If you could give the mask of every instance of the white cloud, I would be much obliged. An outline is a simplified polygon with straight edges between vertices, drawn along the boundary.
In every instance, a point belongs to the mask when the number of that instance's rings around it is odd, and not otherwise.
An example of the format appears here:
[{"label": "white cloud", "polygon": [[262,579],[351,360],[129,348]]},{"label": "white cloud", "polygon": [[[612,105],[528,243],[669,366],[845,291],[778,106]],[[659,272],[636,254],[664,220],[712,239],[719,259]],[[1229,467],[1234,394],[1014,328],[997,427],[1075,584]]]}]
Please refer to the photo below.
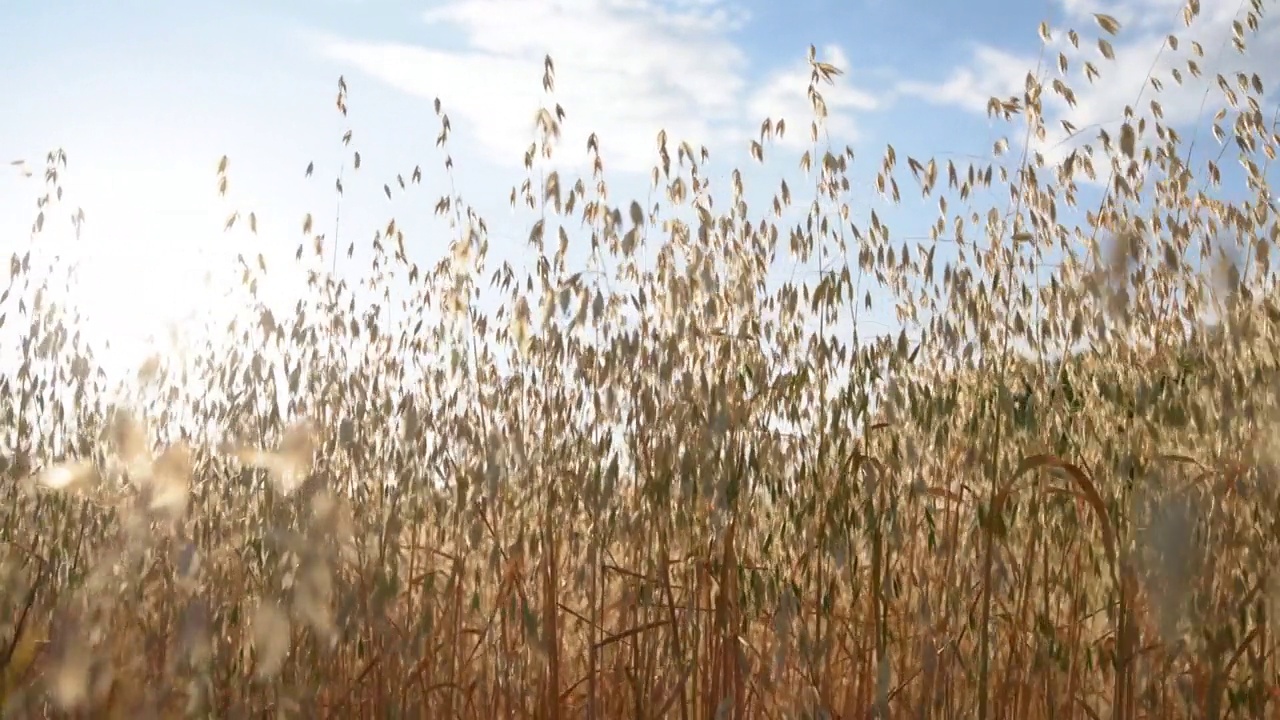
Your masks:
[{"label": "white cloud", "polygon": [[[1051,127],[1045,141],[1036,144],[1050,162],[1057,162],[1078,145],[1095,140],[1098,129],[1106,129],[1114,137],[1128,105],[1138,114],[1150,114],[1152,100],[1159,103],[1165,125],[1181,129],[1208,121],[1224,101],[1215,77],[1221,72],[1234,87],[1236,73],[1270,75],[1263,70],[1280,66],[1280,24],[1274,14],[1261,16],[1259,33],[1246,35],[1248,54],[1240,56],[1231,45],[1232,21],[1243,20],[1249,3],[1204,3],[1205,9],[1187,29],[1182,18],[1183,0],[1057,0],[1066,21],[1053,31],[1053,40],[1045,53],[1041,77],[1047,82],[1043,94]],[[1038,58],[1034,55],[1019,55],[988,45],[978,45],[967,64],[954,70],[944,81],[933,83],[914,81],[899,83],[898,92],[985,115],[988,98],[1022,95],[1026,73],[1035,70]],[[1095,24],[1094,12],[1113,16],[1123,25],[1118,36],[1110,38]],[[1058,77],[1075,92],[1076,107],[1069,107],[1047,84]],[[1114,60],[1105,59],[1096,44],[1099,37],[1107,38],[1114,49]],[[1091,61],[1102,76],[1089,83],[1083,74],[1084,61]],[[1057,70],[1058,53],[1065,53],[1070,65],[1066,77]],[[1079,34],[1079,51],[1069,46],[1066,29],[1075,28]],[[1069,120],[1079,132],[1070,139],[1057,121]],[[1194,60],[1200,68],[1200,78],[1191,75],[1186,61]],[[1177,51],[1169,49],[1166,39],[1172,34],[1179,39]],[[1200,42],[1205,56],[1199,57],[1192,52],[1192,40]],[[1148,76],[1163,84],[1158,93],[1148,83]],[[1175,69],[1183,76],[1181,85],[1172,77]],[[1145,142],[1155,142],[1154,134],[1149,128]]]},{"label": "white cloud", "polygon": [[[753,95],[748,107],[750,118],[760,122],[767,118],[774,120],[786,119],[787,133],[776,143],[784,147],[796,148],[808,146],[811,141],[810,127],[813,117],[813,107],[806,91],[811,78],[811,67],[803,59],[790,67],[774,72]],[[839,46],[828,46],[819,56],[820,60],[833,64],[845,73],[837,77],[834,85],[820,82],[818,88],[829,114],[825,127],[833,138],[837,137],[852,143],[860,137],[854,117],[860,112],[869,112],[882,109],[886,103],[873,94],[859,89],[849,82],[850,61]]]},{"label": "white cloud", "polygon": [[[320,51],[405,92],[428,98],[439,97],[458,131],[467,130],[491,159],[506,164],[519,163],[534,135],[533,114],[546,100],[541,87],[543,57],[550,52],[556,67],[555,99],[568,115],[562,125],[561,162],[582,166],[588,134],[597,132],[606,169],[645,172],[655,164],[657,131],[665,129],[671,144],[684,140],[713,149],[727,141],[742,142],[772,113],[805,111],[803,117],[787,121],[803,137],[809,114],[805,91],[808,69],[802,58],[807,48],[796,48],[802,64],[769,73],[758,83],[747,75],[748,57],[733,35],[749,19],[745,11],[725,0],[454,0],[423,14],[427,23],[462,41],[463,49],[328,37],[319,39]],[[848,85],[848,76],[842,76],[838,87],[823,89],[831,112],[832,133],[854,135],[853,113],[877,108],[875,98]]]},{"label": "white cloud", "polygon": [[[1106,14],[1115,18],[1130,32],[1139,30],[1168,29],[1169,22],[1174,19],[1185,4],[1185,0],[1122,0],[1118,2],[1111,0],[1058,0],[1058,5],[1063,9],[1064,17],[1072,21],[1089,21],[1094,14]],[[1233,12],[1237,8],[1228,2],[1208,3],[1217,6],[1216,10],[1226,9]]]},{"label": "white cloud", "polygon": [[990,97],[1004,97],[1019,92],[1025,85],[1025,75],[1034,65],[1034,59],[1029,60],[994,47],[979,44],[974,49],[969,65],[957,68],[948,79],[938,84],[916,81],[905,81],[898,84],[897,91],[904,95],[917,97],[931,103],[942,105],[954,105],[971,112],[984,113]]}]

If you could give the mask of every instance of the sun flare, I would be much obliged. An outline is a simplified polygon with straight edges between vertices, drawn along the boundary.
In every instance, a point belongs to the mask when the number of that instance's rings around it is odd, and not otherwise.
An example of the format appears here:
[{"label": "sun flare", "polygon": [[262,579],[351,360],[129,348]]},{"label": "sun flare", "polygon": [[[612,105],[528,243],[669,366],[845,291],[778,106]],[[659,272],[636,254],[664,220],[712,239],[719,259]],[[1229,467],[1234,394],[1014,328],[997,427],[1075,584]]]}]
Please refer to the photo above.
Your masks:
[{"label": "sun flare", "polygon": [[78,330],[111,380],[125,380],[153,355],[201,350],[250,300],[238,280],[236,257],[245,241],[236,233],[224,232],[223,204],[206,173],[141,168],[131,171],[115,169],[109,177],[88,171],[75,173],[76,196],[84,199],[84,221],[78,232],[71,223],[41,233],[36,245],[48,253],[55,271],[68,280],[59,287],[66,307],[79,315]]}]

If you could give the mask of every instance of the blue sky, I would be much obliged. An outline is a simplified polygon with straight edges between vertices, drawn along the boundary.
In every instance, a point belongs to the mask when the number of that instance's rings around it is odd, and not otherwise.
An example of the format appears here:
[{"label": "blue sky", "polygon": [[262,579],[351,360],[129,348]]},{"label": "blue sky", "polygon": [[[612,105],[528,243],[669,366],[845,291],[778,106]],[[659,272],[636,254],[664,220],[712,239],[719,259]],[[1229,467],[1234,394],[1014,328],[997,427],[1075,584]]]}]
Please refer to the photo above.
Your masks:
[{"label": "blue sky", "polygon": [[[877,199],[870,183],[887,142],[905,159],[990,157],[992,143],[1016,128],[985,118],[986,98],[1019,93],[1040,52],[1037,24],[1048,20],[1058,45],[1066,28],[1075,28],[1104,78],[1090,87],[1074,60],[1069,79],[1079,103],[1065,114],[1078,126],[1118,127],[1123,106],[1136,98],[1168,31],[1182,32],[1178,0],[983,0],[971,2],[652,0],[311,0],[307,2],[6,2],[0,13],[0,66],[7,80],[6,113],[0,113],[0,160],[26,160],[37,174],[25,179],[17,167],[0,167],[0,248],[5,256],[28,237],[44,152],[60,146],[69,154],[66,205],[86,209],[79,301],[98,318],[92,332],[121,346],[115,361],[129,366],[150,351],[146,336],[170,321],[207,311],[216,301],[196,290],[204,271],[243,251],[262,252],[280,279],[273,296],[285,303],[300,281],[282,272],[300,240],[303,214],[314,213],[316,231],[334,235],[335,175],[344,172],[341,238],[364,243],[393,216],[404,230],[411,255],[426,267],[448,248],[447,228],[430,210],[448,186],[434,142],[439,127],[431,103],[439,96],[454,126],[451,148],[459,190],[489,221],[495,258],[522,267],[529,216],[509,211],[507,195],[525,177],[521,162],[541,95],[542,57],[551,54],[557,65],[557,98],[567,112],[562,163],[579,168],[588,131],[600,136],[614,204],[645,197],[658,128],[712,150],[711,176],[723,192],[731,168],[739,167],[760,212],[784,176],[802,201],[810,198],[795,164],[807,144],[807,47],[846,71],[835,87],[824,88],[834,145],[854,147],[857,184],[849,198],[855,222],[864,229],[873,206],[901,238],[924,236],[937,214],[935,201],[921,202],[905,167],[896,173],[906,201],[897,210]],[[1212,79],[1216,60],[1228,71],[1280,68],[1280,26],[1268,15],[1246,58],[1219,51],[1232,21],[1248,3],[1211,2],[1187,39],[1200,38],[1208,56],[1200,62]],[[1202,127],[1205,81],[1178,88],[1169,80],[1160,98],[1167,120],[1181,128]],[[763,168],[750,162],[746,146],[765,117],[788,119],[788,139],[768,149]],[[1100,35],[1093,12],[1108,12],[1122,23],[1113,61],[1104,61],[1091,44]],[[232,211],[256,213],[259,234],[221,229]],[[223,154],[230,158],[228,198],[217,197],[215,169]],[[865,320],[873,335],[894,330],[887,307]],[[349,86],[347,119],[333,107],[339,74]],[[422,167],[423,183],[402,194],[394,179]],[[1157,74],[1186,61],[1184,51],[1159,55]],[[51,238],[43,245],[52,254],[71,252]],[[358,173],[349,168],[355,148],[364,160]],[[979,197],[972,209],[984,212],[992,200]],[[354,131],[351,148],[339,142],[346,129]],[[1051,136],[1045,152],[1066,152]],[[390,201],[383,194],[383,182],[397,189]],[[1054,49],[1044,74],[1053,79]],[[1213,94],[1207,113],[1222,103]]]}]

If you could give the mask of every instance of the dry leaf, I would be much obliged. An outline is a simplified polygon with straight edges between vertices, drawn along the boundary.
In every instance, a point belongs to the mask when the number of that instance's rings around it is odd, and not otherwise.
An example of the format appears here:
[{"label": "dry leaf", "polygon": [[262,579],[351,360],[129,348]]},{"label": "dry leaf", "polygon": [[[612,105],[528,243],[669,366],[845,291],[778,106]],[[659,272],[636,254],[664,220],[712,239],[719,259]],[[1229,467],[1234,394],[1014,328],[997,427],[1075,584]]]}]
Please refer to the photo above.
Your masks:
[{"label": "dry leaf", "polygon": [[1112,16],[1095,12],[1094,17],[1098,25],[1108,34],[1115,35],[1120,31],[1120,23]]},{"label": "dry leaf", "polygon": [[145,484],[147,495],[147,506],[149,510],[170,518],[178,518],[186,513],[190,492],[191,458],[190,448],[181,442],[168,448],[154,461],[150,475]]},{"label": "dry leaf", "polygon": [[314,427],[306,421],[293,424],[285,431],[278,449],[274,451],[262,449],[240,449],[236,453],[240,460],[247,465],[268,471],[277,490],[282,494],[288,496],[300,487],[310,474],[315,448]]},{"label": "dry leaf", "polygon": [[65,491],[74,490],[96,484],[99,478],[97,470],[91,462],[85,461],[73,461],[54,465],[41,472],[37,479],[37,483],[51,489]]},{"label": "dry leaf", "polygon": [[271,679],[278,675],[290,650],[292,627],[287,613],[275,602],[263,600],[258,606],[253,616],[252,625],[253,645],[256,653],[255,662],[255,676],[262,680]]}]

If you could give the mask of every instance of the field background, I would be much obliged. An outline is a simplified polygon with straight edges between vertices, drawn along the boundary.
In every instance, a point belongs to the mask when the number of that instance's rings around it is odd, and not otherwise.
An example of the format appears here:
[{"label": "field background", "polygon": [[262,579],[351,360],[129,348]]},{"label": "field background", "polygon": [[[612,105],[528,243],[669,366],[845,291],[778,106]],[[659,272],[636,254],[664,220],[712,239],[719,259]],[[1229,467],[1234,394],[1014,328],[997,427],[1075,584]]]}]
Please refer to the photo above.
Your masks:
[{"label": "field background", "polygon": [[[330,184],[334,196],[298,220],[301,240],[261,239],[258,210],[234,206],[217,222],[234,250],[208,268],[221,304],[195,307],[174,334],[120,373],[87,329],[93,298],[75,291],[92,261],[74,252],[81,217],[62,191],[78,167],[65,149],[12,163],[36,187],[31,233],[15,239],[0,314],[6,344],[0,381],[0,697],[6,717],[1068,718],[1273,717],[1277,710],[1276,568],[1280,555],[1276,380],[1280,319],[1270,258],[1279,232],[1269,179],[1279,140],[1267,75],[1229,71],[1271,6],[1245,2],[1221,47],[1194,41],[1197,2],[1185,6],[1186,38],[1168,37],[1140,95],[1114,124],[1074,126],[1072,84],[1102,84],[1125,23],[1102,12],[1077,29],[1041,27],[1043,54],[1019,93],[992,98],[985,110],[1000,133],[985,159],[912,156],[890,144],[875,156],[831,141],[828,102],[848,72],[809,47],[805,118],[767,119],[741,141],[746,163],[787,162],[786,180],[750,185],[703,146],[660,131],[647,145],[647,195],[610,192],[608,138],[589,137],[584,161],[558,162],[567,107],[557,97],[558,58],[545,57],[523,172],[508,188],[460,183],[448,102],[433,102],[436,161],[370,180],[352,114],[357,83],[343,74],[332,91],[342,165],[330,178],[308,163],[303,180]],[[392,198],[422,185],[423,171],[436,179],[439,259],[419,263],[414,238],[394,217],[367,227],[341,223],[346,194],[357,185]],[[929,235],[900,238],[876,208],[852,207],[851,168],[870,164],[881,202],[918,207]],[[1198,77],[1217,111],[1193,137],[1163,122],[1162,88]],[[505,198],[525,224],[517,258],[493,258],[489,223],[467,199],[473,193]],[[223,156],[208,164],[210,193],[234,198],[238,158]],[[116,277],[118,294],[166,266],[141,263]],[[895,329],[868,334],[868,316]]]}]

